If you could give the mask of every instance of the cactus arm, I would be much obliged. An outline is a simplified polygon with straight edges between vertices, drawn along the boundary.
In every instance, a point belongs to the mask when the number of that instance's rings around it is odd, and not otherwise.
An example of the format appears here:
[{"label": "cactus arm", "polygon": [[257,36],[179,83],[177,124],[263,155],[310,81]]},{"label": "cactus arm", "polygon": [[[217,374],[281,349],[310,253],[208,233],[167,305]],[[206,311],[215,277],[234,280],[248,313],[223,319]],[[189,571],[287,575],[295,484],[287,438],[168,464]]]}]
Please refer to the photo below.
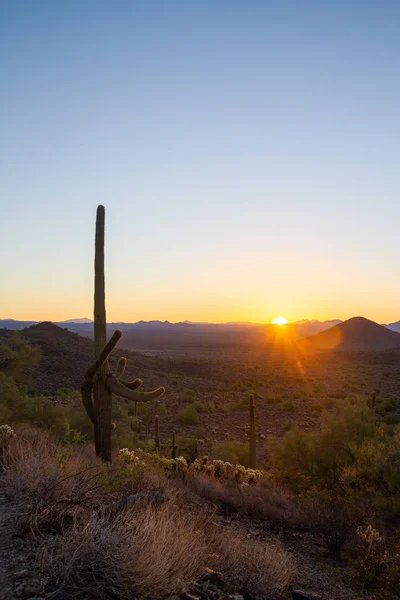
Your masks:
[{"label": "cactus arm", "polygon": [[117,344],[122,335],[122,330],[116,330],[110,339],[101,350],[98,357],[95,361],[87,371],[85,375],[85,381],[91,382],[96,373],[101,369],[111,353]]},{"label": "cactus arm", "polygon": [[132,401],[138,401],[147,402],[158,398],[164,394],[166,388],[162,387],[150,392],[138,392],[127,387],[123,382],[119,380],[113,375],[110,372],[107,377],[106,384],[109,391],[117,395]]},{"label": "cactus arm", "polygon": [[94,408],[92,400],[92,386],[90,382],[84,381],[81,387],[81,391],[82,401],[85,409],[92,423],[94,424]]},{"label": "cactus arm", "polygon": [[120,380],[121,384],[122,382],[124,386],[131,390],[134,390],[138,388],[142,385],[142,380],[140,379],[136,379],[128,382]]},{"label": "cactus arm", "polygon": [[123,357],[121,357],[118,362],[115,373],[115,375],[117,378],[121,378],[125,370],[127,363],[127,359]]}]

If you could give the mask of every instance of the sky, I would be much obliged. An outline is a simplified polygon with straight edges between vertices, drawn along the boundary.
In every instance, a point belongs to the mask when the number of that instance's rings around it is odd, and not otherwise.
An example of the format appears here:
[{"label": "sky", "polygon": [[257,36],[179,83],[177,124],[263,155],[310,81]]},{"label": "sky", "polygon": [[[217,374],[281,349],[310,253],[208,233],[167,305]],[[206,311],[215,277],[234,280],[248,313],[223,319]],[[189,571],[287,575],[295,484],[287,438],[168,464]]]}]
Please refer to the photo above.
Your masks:
[{"label": "sky", "polygon": [[400,2],[383,0],[228,0],[192,2],[185,0],[50,0],[0,0],[0,318],[55,320],[93,316],[94,219],[98,203],[106,206],[106,264],[107,316],[109,321],[164,320],[250,321],[265,322],[280,314],[291,320],[345,318],[360,315],[381,322],[400,320]]}]

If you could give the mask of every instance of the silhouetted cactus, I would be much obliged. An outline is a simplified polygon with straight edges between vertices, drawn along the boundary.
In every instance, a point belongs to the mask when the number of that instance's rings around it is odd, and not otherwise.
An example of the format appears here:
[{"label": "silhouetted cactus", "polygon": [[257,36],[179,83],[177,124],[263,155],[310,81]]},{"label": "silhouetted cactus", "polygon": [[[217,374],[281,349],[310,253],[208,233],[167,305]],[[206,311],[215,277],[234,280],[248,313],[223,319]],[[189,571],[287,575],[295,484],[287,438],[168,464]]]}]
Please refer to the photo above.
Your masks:
[{"label": "silhouetted cactus", "polygon": [[111,421],[112,405],[112,395],[114,394],[133,401],[148,401],[159,398],[166,390],[162,387],[150,392],[141,393],[135,390],[141,385],[141,379],[126,382],[120,379],[125,369],[126,359],[122,358],[119,360],[115,376],[110,372],[108,359],[123,333],[117,329],[107,343],[106,329],[105,286],[104,261],[105,211],[104,206],[99,206],[97,210],[95,244],[95,268],[94,319],[95,363],[87,370],[81,389],[83,403],[87,413],[93,424],[94,428],[95,450],[98,457],[107,462],[111,462],[111,433],[113,426]]},{"label": "silhouetted cactus", "polygon": [[159,452],[161,448],[160,442],[159,425],[159,418],[157,414],[155,417],[155,450]]},{"label": "silhouetted cactus", "polygon": [[249,409],[250,421],[250,428],[249,451],[249,458],[250,468],[255,469],[256,467],[256,440],[255,417],[254,398],[252,394],[250,397]]},{"label": "silhouetted cactus", "polygon": [[376,391],[373,391],[370,397],[367,401],[367,406],[373,410],[375,410],[376,406],[376,395],[377,397]]},{"label": "silhouetted cactus", "polygon": [[176,458],[176,454],[178,447],[176,444],[176,441],[175,432],[173,432],[172,437],[171,451],[171,455],[172,459],[174,459]]}]

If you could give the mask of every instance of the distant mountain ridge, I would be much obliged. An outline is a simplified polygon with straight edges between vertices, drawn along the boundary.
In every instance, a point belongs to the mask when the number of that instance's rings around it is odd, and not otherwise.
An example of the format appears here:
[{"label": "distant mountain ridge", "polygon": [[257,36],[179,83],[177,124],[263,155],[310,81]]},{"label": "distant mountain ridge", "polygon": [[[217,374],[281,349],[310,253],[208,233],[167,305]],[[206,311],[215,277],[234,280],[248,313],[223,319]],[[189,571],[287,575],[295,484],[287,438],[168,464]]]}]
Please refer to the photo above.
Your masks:
[{"label": "distant mountain ridge", "polygon": [[[133,323],[123,322],[112,322],[107,324],[107,328],[114,329],[118,328],[125,332],[138,331],[144,332],[169,331],[179,332],[195,328],[206,331],[242,331],[273,330],[279,326],[271,324],[259,323],[254,323],[247,321],[243,321],[220,323],[198,322],[185,321],[174,323],[167,321],[155,320],[147,321],[141,320]],[[298,337],[305,337],[322,331],[342,321],[337,320],[327,321],[321,322],[317,320],[305,320],[292,323],[288,323],[286,327]],[[54,322],[54,324],[67,329],[73,332],[87,335],[93,333],[93,320],[86,318],[75,318],[62,321]],[[0,328],[5,328],[13,330],[20,330],[33,325],[37,325],[40,321],[19,321],[12,319],[0,319]]]},{"label": "distant mountain ridge", "polygon": [[[260,324],[248,322],[231,322],[215,324],[211,323],[186,321],[175,323],[158,320],[146,321],[142,320],[133,323],[115,322],[107,324],[108,336],[117,328],[127,334],[125,341],[132,348],[136,348],[139,339],[135,335],[135,331],[142,341],[151,339],[153,344],[162,337],[164,344],[173,343],[182,335],[201,336],[207,344],[213,335],[215,339],[237,339],[239,343],[245,339],[254,341],[262,336],[266,343],[274,343],[279,339],[283,341],[291,337],[293,341],[298,340],[306,350],[382,350],[400,347],[400,322],[383,326],[362,317],[355,317],[346,321],[334,320],[323,321],[313,320],[305,320],[289,323],[283,327],[271,324]],[[93,320],[86,318],[77,318],[53,323],[61,328],[86,337],[93,338]],[[19,321],[12,319],[2,319],[0,323],[0,327],[12,330],[20,330],[39,324],[34,321]]]},{"label": "distant mountain ridge", "polygon": [[398,321],[388,324],[384,324],[384,328],[385,327],[389,329],[398,333],[400,333],[400,321]]}]

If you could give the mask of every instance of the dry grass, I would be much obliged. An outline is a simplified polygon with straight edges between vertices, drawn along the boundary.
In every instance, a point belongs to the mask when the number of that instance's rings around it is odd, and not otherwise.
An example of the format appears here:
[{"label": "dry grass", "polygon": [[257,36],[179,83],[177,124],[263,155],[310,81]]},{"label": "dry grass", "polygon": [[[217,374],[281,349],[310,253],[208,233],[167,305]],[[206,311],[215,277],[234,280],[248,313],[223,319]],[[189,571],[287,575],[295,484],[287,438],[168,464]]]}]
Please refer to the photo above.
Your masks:
[{"label": "dry grass", "polygon": [[99,488],[99,475],[96,462],[90,456],[85,448],[76,449],[72,452],[57,445],[49,434],[30,429],[21,431],[5,451],[2,460],[3,473],[2,478],[3,489],[8,497],[13,499],[18,509],[17,530],[22,531],[30,530],[33,534],[40,534],[61,529],[81,512],[85,512],[91,506],[95,505]]},{"label": "dry grass", "polygon": [[95,598],[107,600],[122,600],[134,597],[143,598],[157,597],[180,592],[201,574],[207,565],[210,549],[205,533],[205,518],[175,509],[172,504],[160,506],[133,507],[123,512],[114,520],[95,514],[83,528],[72,528],[65,534],[53,553],[50,576],[55,597],[64,599]]},{"label": "dry grass", "polygon": [[244,539],[232,530],[220,528],[204,514],[195,513],[167,501],[163,506],[131,507],[113,520],[95,514],[83,528],[72,528],[59,540],[53,553],[50,569],[50,580],[54,597],[64,600],[97,598],[103,600],[123,600],[135,597],[142,599],[162,597],[181,593],[203,573],[206,567],[218,568],[222,572],[224,580],[236,588],[255,594],[260,598],[273,599],[282,594],[293,579],[295,572],[294,561],[277,540],[262,543]]},{"label": "dry grass", "polygon": [[[2,459],[2,482],[8,496],[14,499],[20,511],[20,528],[41,536],[41,546],[48,549],[45,573],[49,597],[65,600],[127,600],[133,597],[143,600],[177,594],[190,587],[208,567],[221,570],[224,580],[233,589],[246,590],[262,598],[274,599],[286,589],[294,574],[294,561],[278,541],[260,542],[244,539],[235,531],[222,525],[222,521],[211,511],[189,500],[195,496],[185,482],[171,480],[159,496],[160,502],[152,501],[147,486],[157,480],[159,474],[150,472],[143,478],[132,483],[133,472],[116,466],[109,468],[95,460],[90,449],[83,447],[67,448],[57,445],[48,434],[28,430],[19,434],[6,451]],[[226,503],[232,493],[236,503],[240,502],[248,508],[254,504],[255,488],[227,487],[217,481],[213,484]],[[126,495],[126,491],[138,491],[138,484],[143,493]],[[206,486],[206,479],[199,478],[199,486]],[[125,494],[121,499],[121,488]]]},{"label": "dry grass", "polygon": [[233,478],[223,481],[200,474],[196,474],[187,478],[185,482],[189,489],[197,495],[222,509],[226,515],[233,512],[267,520],[271,528],[279,528],[290,521],[293,510],[293,503],[287,494],[277,485],[272,482],[265,482],[255,485],[238,484]]},{"label": "dry grass", "polygon": [[237,589],[245,591],[258,598],[274,600],[281,597],[292,581],[296,572],[296,567],[293,558],[284,548],[279,540],[273,539],[264,542],[245,539],[229,530],[224,530],[217,540],[223,551],[219,566],[227,580],[235,584]]}]

